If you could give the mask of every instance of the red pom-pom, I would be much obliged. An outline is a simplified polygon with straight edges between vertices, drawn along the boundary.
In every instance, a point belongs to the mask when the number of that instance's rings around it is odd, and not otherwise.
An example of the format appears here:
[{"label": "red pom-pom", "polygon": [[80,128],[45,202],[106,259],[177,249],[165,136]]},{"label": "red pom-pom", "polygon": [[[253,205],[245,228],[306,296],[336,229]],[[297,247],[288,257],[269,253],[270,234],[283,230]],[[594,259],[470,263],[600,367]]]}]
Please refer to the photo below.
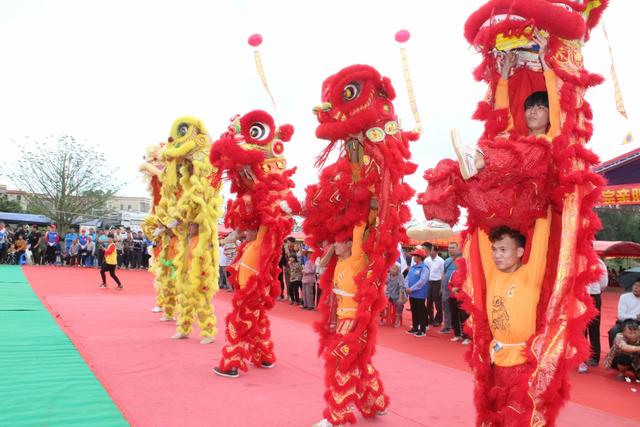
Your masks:
[{"label": "red pom-pom", "polygon": [[286,142],[290,141],[294,132],[294,129],[292,125],[288,124],[282,124],[278,129],[278,134],[279,139],[285,142]]},{"label": "red pom-pom", "polygon": [[276,156],[281,156],[284,152],[284,144],[280,141],[276,141],[272,146],[272,153]]},{"label": "red pom-pom", "polygon": [[409,40],[410,36],[410,32],[408,30],[402,29],[404,30],[399,30],[395,35],[395,40],[400,43],[404,43]]},{"label": "red pom-pom", "polygon": [[257,33],[256,34],[252,34],[248,39],[248,43],[253,47],[257,47],[262,43],[263,39],[261,35]]}]

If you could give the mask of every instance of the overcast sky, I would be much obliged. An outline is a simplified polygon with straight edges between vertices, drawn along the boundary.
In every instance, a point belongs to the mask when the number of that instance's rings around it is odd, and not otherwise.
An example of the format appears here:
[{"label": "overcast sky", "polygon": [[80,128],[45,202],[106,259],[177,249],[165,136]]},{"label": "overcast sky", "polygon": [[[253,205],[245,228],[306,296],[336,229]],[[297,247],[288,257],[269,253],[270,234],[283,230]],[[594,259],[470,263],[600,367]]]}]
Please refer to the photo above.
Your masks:
[{"label": "overcast sky", "polygon": [[[326,143],[314,137],[316,121],[310,109],[319,102],[322,80],[351,63],[369,63],[391,79],[398,94],[394,105],[406,129],[414,126],[405,88],[395,32],[406,27],[413,34],[406,46],[424,133],[421,140],[412,144],[413,159],[421,166],[409,182],[419,192],[426,187],[421,173],[442,158],[454,156],[448,131],[457,127],[466,142],[476,141],[482,126],[470,118],[487,87],[473,80],[471,73],[480,60],[463,37],[463,23],[484,1],[458,0],[436,1],[225,1],[148,1],[0,0],[0,104],[2,168],[18,156],[15,144],[43,143],[48,135],[68,134],[102,148],[125,184],[120,195],[146,195],[144,183],[137,170],[147,145],[167,139],[173,120],[186,114],[202,118],[214,138],[223,132],[231,116],[258,108],[274,112],[255,70],[252,48],[247,45],[247,36],[258,31],[265,38],[260,50],[269,83],[277,103],[276,123],[292,123],[296,129],[293,140],[285,146],[290,166],[298,166],[296,195],[304,197],[304,187],[318,179],[312,161]],[[593,107],[595,132],[589,146],[604,160],[638,147],[638,143],[621,145],[622,139],[630,129],[640,142],[640,103],[637,64],[638,41],[632,30],[638,23],[640,4],[637,0],[613,0],[604,16],[615,57],[617,71],[630,120],[626,121],[615,111],[614,90],[610,80],[610,59],[602,28],[596,28],[584,49],[586,68],[607,78],[604,84],[588,91],[587,98]],[[421,219],[420,209],[412,202],[414,214]]]}]

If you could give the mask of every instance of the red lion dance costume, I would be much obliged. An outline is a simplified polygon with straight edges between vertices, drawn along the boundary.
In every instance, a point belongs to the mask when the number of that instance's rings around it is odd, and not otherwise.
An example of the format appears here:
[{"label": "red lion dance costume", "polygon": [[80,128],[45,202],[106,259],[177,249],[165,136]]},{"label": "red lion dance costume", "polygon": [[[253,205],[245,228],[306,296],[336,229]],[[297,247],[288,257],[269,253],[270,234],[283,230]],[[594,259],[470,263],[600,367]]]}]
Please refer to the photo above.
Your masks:
[{"label": "red lion dance costume", "polygon": [[[606,6],[607,1],[492,0],[472,15],[466,23],[465,36],[485,57],[475,73],[476,78],[488,82],[489,91],[484,101],[479,104],[474,118],[485,121],[485,130],[478,143],[486,160],[485,167],[475,176],[464,182],[457,164],[449,160],[442,160],[436,168],[424,173],[430,185],[419,198],[428,219],[438,218],[452,225],[458,221],[459,205],[468,209],[468,227],[464,237],[464,260],[458,261],[459,274],[453,280],[463,282],[464,304],[469,313],[473,342],[468,358],[476,376],[475,399],[478,426],[535,426],[552,425],[569,392],[567,372],[588,357],[588,346],[582,332],[595,312],[584,287],[599,275],[592,241],[600,223],[592,209],[599,196],[600,177],[590,172],[590,167],[598,162],[596,156],[584,147],[592,133],[591,110],[584,98],[585,89],[600,82],[601,78],[584,70],[581,46]],[[535,331],[524,343],[497,342],[496,331],[502,329],[496,315],[503,307],[499,298],[489,301],[486,274],[493,264],[481,255],[488,230],[504,225],[520,231],[527,239],[523,267],[541,245],[547,250],[540,267],[540,289],[525,303],[535,307],[531,324]],[[546,137],[527,135],[523,105],[526,98],[535,91],[549,91],[549,116],[555,107],[558,111],[555,132],[548,132]],[[508,107],[503,109],[499,100],[500,82],[494,52],[518,49],[521,61],[508,81]],[[552,72],[543,72],[535,62],[534,29],[548,33],[548,50],[545,59]],[[517,346],[518,365],[500,365],[496,354],[505,349],[512,353]],[[543,242],[536,235],[541,217],[549,225]]]},{"label": "red lion dance costume", "polygon": [[[315,326],[320,336],[320,353],[325,360],[326,407],[322,423],[335,425],[355,422],[354,406],[367,418],[385,411],[388,403],[380,378],[371,361],[375,348],[378,315],[386,305],[384,285],[387,272],[398,256],[398,243],[406,238],[403,224],[411,217],[405,203],[412,197],[413,191],[402,179],[414,172],[417,166],[409,162],[409,141],[418,139],[418,134],[400,131],[391,101],[395,98],[395,91],[389,79],[381,76],[374,68],[364,65],[353,65],[326,79],[322,89],[322,104],[314,109],[320,124],[316,131],[317,137],[331,141],[317,161],[321,169],[320,183],[307,187],[305,220],[303,227],[309,244],[316,253],[324,252],[327,243],[343,242],[353,237],[353,254],[364,252],[363,260],[352,270],[350,279],[356,288],[355,293],[345,293],[333,279],[338,261],[333,257],[321,277],[322,298],[320,303],[322,318]],[[323,167],[330,152],[337,145],[340,151],[339,159],[333,164]]]},{"label": "red lion dance costume", "polygon": [[221,352],[223,356],[215,370],[220,375],[237,378],[239,369],[248,371],[246,360],[251,361],[256,367],[271,368],[276,360],[270,335],[269,322],[266,312],[272,308],[280,290],[278,261],[281,255],[282,243],[293,227],[292,214],[299,213],[302,207],[290,191],[295,185],[291,178],[296,169],[286,169],[283,143],[291,139],[294,127],[286,124],[276,128],[273,118],[267,112],[256,110],[232,120],[227,132],[212,145],[210,156],[211,163],[216,169],[213,178],[214,188],[219,184],[224,173],[231,184],[231,192],[237,195],[237,199],[228,201],[224,225],[235,230],[257,230],[256,240],[244,243],[239,249],[236,260],[231,269],[229,281],[235,290],[232,301],[233,311],[226,317],[226,345]]}]

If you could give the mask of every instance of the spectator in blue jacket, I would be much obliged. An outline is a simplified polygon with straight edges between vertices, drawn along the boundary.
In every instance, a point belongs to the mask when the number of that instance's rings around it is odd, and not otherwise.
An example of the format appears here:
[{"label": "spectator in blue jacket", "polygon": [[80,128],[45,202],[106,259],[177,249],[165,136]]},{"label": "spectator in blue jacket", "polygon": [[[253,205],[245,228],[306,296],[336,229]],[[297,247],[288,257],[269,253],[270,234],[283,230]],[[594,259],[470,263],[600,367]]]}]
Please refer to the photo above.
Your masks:
[{"label": "spectator in blue jacket", "polygon": [[418,248],[410,254],[413,258],[413,263],[405,280],[405,290],[409,298],[412,316],[412,328],[406,332],[417,337],[425,337],[428,326],[426,325],[427,317],[425,302],[429,288],[429,277],[430,271],[424,261],[427,255],[424,249]]}]

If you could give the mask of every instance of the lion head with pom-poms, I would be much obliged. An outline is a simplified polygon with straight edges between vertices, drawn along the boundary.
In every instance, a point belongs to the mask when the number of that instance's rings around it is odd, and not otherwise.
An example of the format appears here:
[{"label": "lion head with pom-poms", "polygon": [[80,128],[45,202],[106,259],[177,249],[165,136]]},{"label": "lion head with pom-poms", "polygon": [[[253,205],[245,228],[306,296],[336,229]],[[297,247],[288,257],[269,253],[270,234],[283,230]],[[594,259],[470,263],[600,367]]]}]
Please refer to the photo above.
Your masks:
[{"label": "lion head with pom-poms", "polygon": [[395,91],[389,79],[380,75],[373,67],[366,65],[352,65],[327,78],[323,83],[322,92],[322,104],[313,109],[320,123],[315,132],[318,138],[330,140],[345,139],[350,135],[372,126],[382,119],[393,119],[394,111],[391,101],[395,98]]}]

